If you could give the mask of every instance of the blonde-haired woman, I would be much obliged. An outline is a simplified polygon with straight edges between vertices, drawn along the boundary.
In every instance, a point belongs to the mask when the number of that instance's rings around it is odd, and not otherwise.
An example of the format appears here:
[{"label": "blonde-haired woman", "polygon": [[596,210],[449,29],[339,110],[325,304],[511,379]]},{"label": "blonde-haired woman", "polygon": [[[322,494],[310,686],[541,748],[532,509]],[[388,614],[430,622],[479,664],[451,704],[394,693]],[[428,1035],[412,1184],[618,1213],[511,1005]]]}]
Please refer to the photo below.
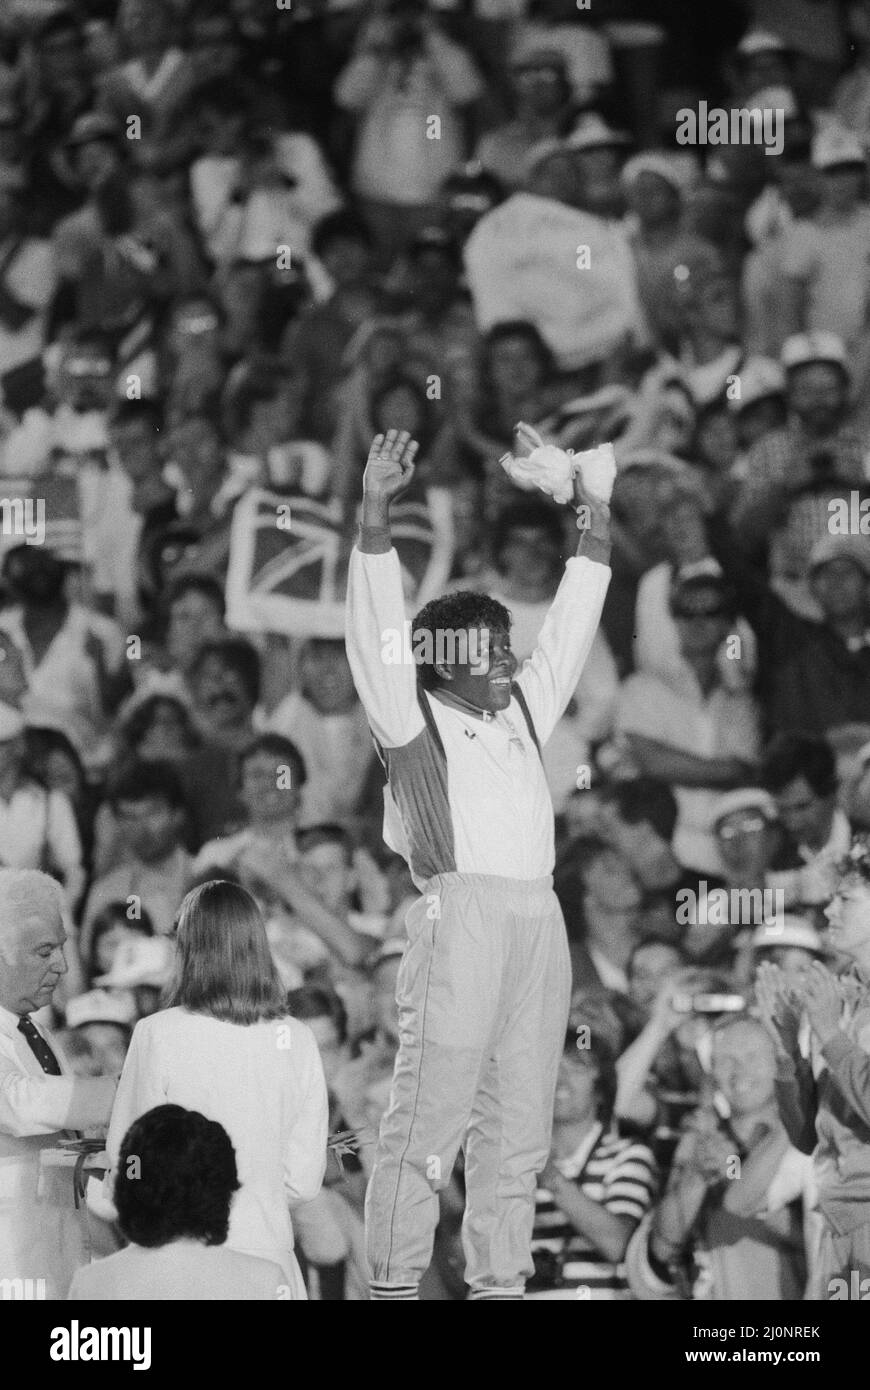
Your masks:
[{"label": "blonde-haired woman", "polygon": [[311,1200],[320,1190],[326,1159],[328,1101],[317,1045],[308,1027],[288,1014],[284,994],[272,962],[261,914],[253,898],[239,885],[212,880],[192,890],[183,901],[178,917],[176,974],[166,1008],[137,1024],[119,1085],[106,1145],[113,1167],[117,1164],[121,1143],[132,1122],[154,1107],[173,1102],[223,1124],[234,1145],[240,1184],[231,1213],[227,1247],[279,1263],[286,1274],[290,1298],[307,1297],[295,1255],[289,1206]]}]

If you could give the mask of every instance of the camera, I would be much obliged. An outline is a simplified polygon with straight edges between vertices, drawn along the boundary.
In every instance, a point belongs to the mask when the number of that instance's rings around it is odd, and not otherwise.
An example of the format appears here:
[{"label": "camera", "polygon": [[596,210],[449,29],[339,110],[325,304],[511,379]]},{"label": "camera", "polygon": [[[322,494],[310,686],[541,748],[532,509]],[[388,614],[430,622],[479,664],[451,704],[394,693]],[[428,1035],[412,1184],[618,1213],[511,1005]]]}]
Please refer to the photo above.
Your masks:
[{"label": "camera", "polygon": [[735,994],[715,993],[699,993],[694,995],[680,994],[673,995],[672,1006],[677,1013],[716,1014],[742,1012],[746,1006],[743,996]]}]

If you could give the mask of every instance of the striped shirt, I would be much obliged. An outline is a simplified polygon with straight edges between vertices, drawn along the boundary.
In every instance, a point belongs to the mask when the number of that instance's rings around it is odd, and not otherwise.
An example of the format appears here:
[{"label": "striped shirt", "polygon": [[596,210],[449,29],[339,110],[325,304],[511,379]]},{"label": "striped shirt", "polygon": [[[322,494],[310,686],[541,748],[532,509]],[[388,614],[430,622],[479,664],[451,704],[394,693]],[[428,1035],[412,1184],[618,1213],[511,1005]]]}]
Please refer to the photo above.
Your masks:
[{"label": "striped shirt", "polygon": [[[536,1278],[528,1284],[526,1298],[547,1299],[582,1298],[596,1300],[624,1299],[630,1297],[623,1264],[614,1265],[572,1226],[547,1189],[538,1187],[531,1249],[536,1268]],[[657,1174],[653,1156],[647,1145],[603,1131],[598,1124],[570,1158],[558,1161],[557,1167],[589,1199],[613,1214],[628,1217],[637,1225],[651,1205],[656,1192]]]}]

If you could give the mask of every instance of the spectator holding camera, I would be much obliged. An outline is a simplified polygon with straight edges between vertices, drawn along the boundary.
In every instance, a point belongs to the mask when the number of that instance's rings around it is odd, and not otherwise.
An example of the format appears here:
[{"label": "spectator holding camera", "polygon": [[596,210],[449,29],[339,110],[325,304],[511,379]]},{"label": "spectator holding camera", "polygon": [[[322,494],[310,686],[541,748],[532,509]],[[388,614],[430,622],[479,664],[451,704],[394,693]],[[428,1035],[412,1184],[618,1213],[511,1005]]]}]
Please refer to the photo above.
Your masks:
[{"label": "spectator holding camera", "polygon": [[642,1299],[800,1299],[806,1274],[802,1213],[797,1203],[807,1189],[808,1171],[778,1116],[774,1091],[776,1062],[773,1045],[761,1023],[747,1016],[724,1018],[712,1033],[711,1094],[688,1119],[675,1155],[667,1188],[654,1212],[635,1234],[627,1258],[628,1279],[635,1296]]},{"label": "spectator holding camera", "polygon": [[[388,263],[416,231],[430,221],[440,185],[462,159],[464,142],[460,113],[483,93],[482,82],[469,53],[445,34],[423,0],[378,0],[373,16],[360,28],[354,53],[337,80],[334,97],[341,108],[356,115],[359,125],[351,186],[361,199],[384,261]],[[432,127],[430,113],[435,113],[439,126]]]},{"label": "spectator holding camera", "polygon": [[123,151],[122,132],[111,117],[94,111],[77,119],[67,140],[77,173],[87,195],[83,207],[55,225],[53,239],[59,282],[53,310],[55,320],[76,320],[80,326],[109,333],[121,346],[132,328],[175,294],[193,291],[202,275],[201,263],[191,237],[168,211],[156,207],[136,181],[131,182]]}]

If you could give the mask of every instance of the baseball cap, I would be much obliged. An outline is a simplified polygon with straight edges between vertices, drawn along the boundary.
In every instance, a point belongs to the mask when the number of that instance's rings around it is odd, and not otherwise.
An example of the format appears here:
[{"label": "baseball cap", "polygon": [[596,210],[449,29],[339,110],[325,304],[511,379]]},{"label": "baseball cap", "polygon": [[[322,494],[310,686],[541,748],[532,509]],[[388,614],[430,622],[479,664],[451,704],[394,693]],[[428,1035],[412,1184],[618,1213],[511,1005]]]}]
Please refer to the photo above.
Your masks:
[{"label": "baseball cap", "polygon": [[778,85],[763,88],[753,94],[749,103],[750,109],[759,108],[763,110],[767,109],[782,112],[782,120],[791,120],[799,115],[799,107],[795,94],[791,88]]},{"label": "baseball cap", "polygon": [[816,331],[796,334],[787,338],[781,350],[780,361],[783,368],[787,371],[812,363],[826,362],[835,364],[848,371],[848,361],[845,347],[842,341],[836,334],[826,331]]},{"label": "baseball cap", "polygon": [[857,137],[850,131],[836,125],[830,125],[819,131],[813,139],[811,146],[811,164],[815,169],[825,170],[841,166],[856,165],[866,169],[867,165],[865,151]]},{"label": "baseball cap", "polygon": [[69,1000],[66,1009],[66,1027],[73,1029],[91,1023],[113,1023],[132,1027],[138,1017],[133,995],[125,990],[110,991],[105,989],[94,989]]},{"label": "baseball cap", "polygon": [[759,811],[767,820],[773,822],[777,817],[777,808],[771,795],[762,788],[746,787],[732,790],[724,794],[717,799],[712,823],[714,828],[732,814],[748,811]]},{"label": "baseball cap", "polygon": [[93,141],[106,140],[116,140],[119,135],[119,129],[115,120],[109,115],[99,112],[91,112],[78,117],[74,123],[66,144],[70,147],[76,147]]},{"label": "baseball cap", "polygon": [[689,155],[663,153],[655,151],[644,151],[629,158],[621,170],[621,180],[628,188],[644,173],[654,174],[666,182],[681,195],[688,193],[697,181],[699,176],[699,169],[694,159]]},{"label": "baseball cap", "polygon": [[597,112],[591,112],[584,115],[562,142],[563,147],[571,150],[584,151],[599,148],[624,147],[632,143],[628,133],[612,128]]},{"label": "baseball cap", "polygon": [[510,60],[510,66],[515,70],[539,68],[551,68],[566,72],[567,68],[567,60],[565,52],[555,45],[547,45],[539,40],[536,42],[529,40],[523,43],[518,44]]},{"label": "baseball cap", "polygon": [[786,53],[790,51],[789,46],[783,39],[769,31],[757,28],[748,31],[739,42],[736,49],[737,53],[744,57],[753,57],[763,53]]},{"label": "baseball cap", "polygon": [[797,914],[784,913],[781,917],[762,924],[753,933],[750,944],[753,950],[780,947],[796,947],[822,955],[827,954],[825,946],[819,934],[808,919]]},{"label": "baseball cap", "polygon": [[748,359],[739,371],[740,395],[738,399],[728,399],[728,406],[734,413],[738,413],[761,400],[774,396],[784,395],[786,384],[784,367],[775,360],[757,355]]},{"label": "baseball cap", "polygon": [[847,559],[857,564],[870,576],[870,537],[853,534],[829,534],[821,537],[813,544],[810,553],[808,567],[810,572],[834,560]]}]

